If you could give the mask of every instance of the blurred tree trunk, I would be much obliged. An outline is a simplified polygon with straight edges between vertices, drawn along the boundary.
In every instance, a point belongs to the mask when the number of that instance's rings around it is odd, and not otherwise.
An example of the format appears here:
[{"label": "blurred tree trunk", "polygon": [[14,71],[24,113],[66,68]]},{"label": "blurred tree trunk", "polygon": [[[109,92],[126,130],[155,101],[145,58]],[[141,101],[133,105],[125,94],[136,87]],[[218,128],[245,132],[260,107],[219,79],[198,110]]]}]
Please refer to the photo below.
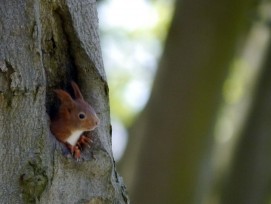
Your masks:
[{"label": "blurred tree trunk", "polygon": [[270,78],[271,74],[271,45],[270,43],[266,58],[266,59],[256,92],[254,96],[254,100],[251,111],[244,129],[241,134],[239,142],[236,148],[235,154],[233,156],[234,160],[229,175],[225,179],[226,186],[222,195],[222,203],[229,204],[227,203],[236,204],[259,204],[270,203],[271,197],[270,199],[271,189],[270,191],[271,171],[270,151],[271,143],[271,110],[270,106],[271,102],[271,82]]},{"label": "blurred tree trunk", "polygon": [[[74,1],[70,0],[49,1],[43,0],[2,0],[0,6],[0,128],[0,153],[1,157],[0,178],[0,203],[7,203],[123,203],[127,203],[123,185],[115,170],[111,147],[110,125],[108,101],[108,88],[102,62],[98,33],[96,5],[95,1],[91,0]],[[65,88],[72,79],[78,82],[86,99],[93,105],[101,121],[100,127],[93,133],[95,142],[91,150],[94,154],[96,159],[92,159],[90,150],[83,153],[85,161],[77,162],[70,158],[66,158],[62,155],[61,147],[50,134],[48,113],[53,113],[56,100],[52,92],[53,88]]]},{"label": "blurred tree trunk", "polygon": [[[128,182],[128,186],[132,192],[131,199],[136,203],[182,203],[186,204],[193,203],[200,204],[206,189],[204,185],[208,182],[209,157],[208,152],[212,144],[212,138],[214,122],[220,102],[223,83],[239,37],[242,30],[242,25],[246,24],[252,1],[243,0],[239,1],[229,0],[220,1],[212,0],[203,1],[199,0],[176,1],[175,12],[169,32],[149,103],[132,130],[130,145],[124,158],[123,171]],[[207,181],[201,180],[206,177]]]}]

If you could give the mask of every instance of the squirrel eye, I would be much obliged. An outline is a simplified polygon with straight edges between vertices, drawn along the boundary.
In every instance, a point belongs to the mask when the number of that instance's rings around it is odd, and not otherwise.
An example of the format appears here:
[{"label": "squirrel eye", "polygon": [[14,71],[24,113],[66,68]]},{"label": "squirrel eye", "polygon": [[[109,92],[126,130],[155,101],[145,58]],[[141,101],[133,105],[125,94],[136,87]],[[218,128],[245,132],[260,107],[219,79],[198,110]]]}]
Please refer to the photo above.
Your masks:
[{"label": "squirrel eye", "polygon": [[78,115],[81,120],[85,119],[85,113],[81,112],[80,111],[79,115]]}]

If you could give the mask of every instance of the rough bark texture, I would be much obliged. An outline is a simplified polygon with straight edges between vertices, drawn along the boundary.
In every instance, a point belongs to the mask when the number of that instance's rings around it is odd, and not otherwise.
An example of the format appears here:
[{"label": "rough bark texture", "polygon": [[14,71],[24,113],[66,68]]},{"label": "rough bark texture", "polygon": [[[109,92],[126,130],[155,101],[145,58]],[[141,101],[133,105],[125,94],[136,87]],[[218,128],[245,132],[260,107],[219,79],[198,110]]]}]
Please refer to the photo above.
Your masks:
[{"label": "rough bark texture", "polygon": [[[98,30],[98,21],[96,9],[96,2],[92,0],[2,0],[0,6],[0,128],[0,155],[1,159],[0,176],[0,203],[121,203],[128,203],[124,186],[116,172],[111,147],[111,131],[108,98],[108,88],[102,62]],[[65,88],[69,90],[69,83],[72,79],[77,81],[85,98],[94,107],[101,122],[99,128],[93,132],[94,144],[90,150],[83,152],[84,161],[77,162],[71,158],[64,157],[62,153],[63,148],[50,133],[49,128],[50,116],[57,110],[56,99],[52,90],[56,88]],[[92,152],[96,159],[92,157]]]},{"label": "rough bark texture", "polygon": [[[249,6],[251,2],[244,0],[240,1],[228,0],[221,1],[211,0],[204,1],[200,0],[189,0],[185,1],[176,1],[175,12],[162,57],[150,100],[145,110],[132,131],[132,139],[126,157],[125,172],[129,172],[127,177],[133,181],[128,184],[135,184],[132,189],[131,199],[137,203],[169,203],[196,204],[201,203],[207,188],[210,177],[209,149],[212,145],[214,122],[220,102],[222,92],[222,88],[230,62],[232,58],[241,28],[248,21]],[[131,168],[131,160],[136,151],[136,167]],[[135,174],[132,174],[132,169],[136,169]]]}]

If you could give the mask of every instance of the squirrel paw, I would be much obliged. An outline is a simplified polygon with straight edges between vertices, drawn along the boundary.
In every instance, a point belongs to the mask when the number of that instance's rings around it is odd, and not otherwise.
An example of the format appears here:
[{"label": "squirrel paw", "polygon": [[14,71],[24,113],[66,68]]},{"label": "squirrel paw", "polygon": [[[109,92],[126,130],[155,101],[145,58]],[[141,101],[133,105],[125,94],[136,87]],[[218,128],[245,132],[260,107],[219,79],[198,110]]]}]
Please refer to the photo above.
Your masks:
[{"label": "squirrel paw", "polygon": [[79,146],[75,146],[74,149],[73,155],[76,160],[79,161],[81,154],[81,152],[79,148],[77,147]]},{"label": "squirrel paw", "polygon": [[89,149],[91,146],[90,147],[91,143],[93,143],[93,142],[89,137],[82,135],[77,142],[76,146],[80,148],[81,149],[83,148],[81,147],[87,146]]},{"label": "squirrel paw", "polygon": [[78,161],[80,159],[81,153],[81,152],[78,146],[76,146],[78,145],[74,146],[68,143],[66,143],[67,148],[69,149],[73,157]]}]

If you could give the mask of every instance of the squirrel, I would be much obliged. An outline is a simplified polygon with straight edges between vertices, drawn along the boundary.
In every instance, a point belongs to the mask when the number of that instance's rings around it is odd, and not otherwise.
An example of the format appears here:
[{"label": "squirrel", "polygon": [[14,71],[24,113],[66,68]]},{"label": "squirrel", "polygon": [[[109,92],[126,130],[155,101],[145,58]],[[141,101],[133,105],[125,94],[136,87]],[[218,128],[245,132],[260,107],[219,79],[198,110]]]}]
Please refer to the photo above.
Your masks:
[{"label": "squirrel", "polygon": [[55,118],[51,119],[50,130],[57,140],[66,145],[75,159],[78,161],[81,155],[81,150],[84,145],[90,147],[90,145],[93,141],[82,133],[93,130],[99,125],[100,121],[96,114],[96,113],[92,106],[85,101],[77,84],[72,81],[71,83],[74,93],[75,99],[73,99],[69,93],[61,89],[54,90],[61,103],[58,112]]}]

